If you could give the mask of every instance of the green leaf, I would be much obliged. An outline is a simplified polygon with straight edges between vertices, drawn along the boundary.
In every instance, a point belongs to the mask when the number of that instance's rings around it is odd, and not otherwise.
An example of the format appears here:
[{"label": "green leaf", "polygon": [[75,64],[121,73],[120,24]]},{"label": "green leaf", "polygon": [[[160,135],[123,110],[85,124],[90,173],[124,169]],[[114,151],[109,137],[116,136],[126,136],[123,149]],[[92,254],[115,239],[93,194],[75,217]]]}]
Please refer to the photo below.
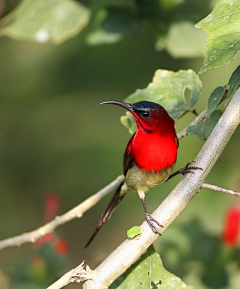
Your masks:
[{"label": "green leaf", "polygon": [[210,117],[209,121],[206,122],[204,131],[205,137],[205,139],[207,139],[216,125],[220,118],[222,114],[222,111],[218,110],[217,110],[213,112]]},{"label": "green leaf", "polygon": [[195,25],[197,28],[201,28],[207,32],[207,46],[205,52],[205,57],[203,65],[199,73],[202,73],[208,69],[220,67],[229,64],[240,50],[240,0],[222,0],[217,3],[215,9],[205,18]]},{"label": "green leaf", "polygon": [[[125,99],[126,102],[134,103],[142,100],[155,102],[163,106],[168,112],[173,119],[176,120],[182,116],[186,111],[192,111],[194,106],[197,102],[199,98],[201,91],[202,85],[201,81],[198,75],[194,71],[190,70],[181,70],[177,72],[159,69],[155,73],[153,80],[146,88],[137,90],[132,94]],[[132,117],[130,118],[128,113],[121,118],[122,123],[128,128],[130,132],[134,132],[136,127],[135,126],[135,122]],[[186,89],[190,89],[190,98],[191,99],[187,100],[185,95]]]},{"label": "green leaf", "polygon": [[196,128],[196,133],[198,137],[202,140],[207,140],[207,139],[211,133],[215,126],[219,120],[222,114],[222,111],[218,110],[217,110],[213,112],[210,117],[203,120]]},{"label": "green leaf", "polygon": [[221,101],[223,97],[226,90],[226,87],[220,86],[221,87],[217,87],[211,94],[208,101],[208,109],[207,107],[206,117],[207,117],[214,111]]},{"label": "green leaf", "polygon": [[93,23],[94,28],[92,32],[89,33],[85,41],[90,45],[109,44],[114,43],[120,40],[124,37],[131,34],[135,31],[138,26],[138,22],[137,18],[134,14],[129,8],[109,6],[108,8],[100,9],[95,17],[94,24]]},{"label": "green leaf", "polygon": [[140,227],[136,226],[133,227],[128,230],[127,231],[127,237],[132,239],[141,234],[141,230]]},{"label": "green leaf", "polygon": [[193,287],[187,285],[179,278],[169,272],[164,268],[160,257],[158,253],[154,250],[153,246],[148,248],[146,253],[142,255],[140,259],[133,265],[121,276],[110,286],[110,289],[151,289],[149,288],[158,289],[193,289]]},{"label": "green leaf", "polygon": [[196,133],[196,126],[192,125],[190,126],[188,126],[187,130],[187,134],[190,135],[195,135]]},{"label": "green leaf", "polygon": [[202,57],[205,46],[205,42],[206,37],[204,32],[195,28],[193,23],[188,21],[183,21],[181,22],[173,23],[170,27],[166,42],[166,49],[173,57],[178,58],[183,57],[187,58],[196,57]]},{"label": "green leaf", "polygon": [[131,113],[127,111],[125,115],[121,116],[120,120],[123,125],[128,129],[131,134],[133,134],[136,130],[136,123],[134,119],[134,118]]},{"label": "green leaf", "polygon": [[199,138],[200,139],[205,141],[206,140],[204,131],[206,122],[206,120],[202,120],[204,121],[200,122],[196,128],[196,133]]},{"label": "green leaf", "polygon": [[225,105],[227,105],[231,99],[235,92],[238,88],[240,85],[240,66],[238,66],[236,70],[233,73],[228,83],[228,92]]},{"label": "green leaf", "polygon": [[5,35],[20,40],[35,41],[41,43],[50,41],[58,44],[78,34],[88,23],[90,14],[88,9],[80,3],[72,0],[22,0],[18,7],[12,12],[11,17],[12,19],[6,25],[1,28],[1,35]]}]

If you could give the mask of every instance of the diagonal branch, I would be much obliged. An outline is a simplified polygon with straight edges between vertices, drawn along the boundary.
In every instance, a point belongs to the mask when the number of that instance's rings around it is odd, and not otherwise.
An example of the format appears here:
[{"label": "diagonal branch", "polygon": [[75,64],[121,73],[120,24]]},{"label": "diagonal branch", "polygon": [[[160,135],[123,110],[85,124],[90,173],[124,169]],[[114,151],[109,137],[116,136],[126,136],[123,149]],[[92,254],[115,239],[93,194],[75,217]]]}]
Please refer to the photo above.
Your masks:
[{"label": "diagonal branch", "polygon": [[[84,264],[84,262],[81,263],[81,264],[74,269],[70,270],[55,282],[46,289],[59,289],[67,285],[72,282],[82,282],[88,280],[90,280],[94,278],[94,271],[92,271],[86,264],[86,269],[83,268]],[[201,184],[201,188],[209,189],[226,193],[238,196],[240,196],[240,192],[238,192],[231,190],[226,189],[213,185],[205,183]]]},{"label": "diagonal branch", "polygon": [[[236,129],[240,122],[240,88],[239,88],[206,142],[199,153],[195,161],[195,166],[201,167],[204,170],[198,170],[192,175],[186,175],[178,184],[171,193],[154,212],[152,216],[157,219],[160,223],[164,225],[163,231],[169,226],[201,188],[202,184],[217,160]],[[140,239],[126,240],[115,250],[94,270],[95,276],[93,280],[86,281],[83,286],[84,289],[97,289],[108,288],[120,275],[124,273],[126,269],[132,265],[143,253],[158,237],[157,235],[152,232],[145,221],[141,226],[141,234]]]},{"label": "diagonal branch", "polygon": [[113,181],[105,187],[84,201],[77,206],[61,216],[57,216],[54,220],[48,223],[33,231],[14,237],[10,238],[0,241],[0,250],[1,250],[7,247],[15,246],[19,246],[25,243],[30,242],[34,242],[45,235],[55,230],[59,226],[64,224],[75,218],[80,218],[88,210],[109,193],[118,187],[123,179],[123,175],[119,176]]}]

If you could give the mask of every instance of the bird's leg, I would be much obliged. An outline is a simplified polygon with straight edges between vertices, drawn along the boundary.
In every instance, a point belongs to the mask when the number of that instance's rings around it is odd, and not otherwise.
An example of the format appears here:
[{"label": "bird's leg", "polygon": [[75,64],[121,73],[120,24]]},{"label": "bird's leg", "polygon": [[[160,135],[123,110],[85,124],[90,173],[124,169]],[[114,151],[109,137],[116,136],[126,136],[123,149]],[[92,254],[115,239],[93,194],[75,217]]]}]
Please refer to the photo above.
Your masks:
[{"label": "bird's leg", "polygon": [[152,231],[156,234],[161,235],[161,234],[155,224],[156,224],[161,227],[163,227],[163,225],[162,225],[148,213],[146,206],[145,199],[145,194],[143,193],[139,193],[139,195],[141,199],[143,205],[145,216],[145,218],[148,224]]},{"label": "bird's leg", "polygon": [[202,170],[202,168],[198,167],[193,167],[195,166],[189,167],[189,165],[194,162],[192,161],[190,162],[188,162],[186,166],[180,169],[174,173],[170,175],[166,181],[167,181],[173,177],[179,174],[185,175],[189,173],[190,173],[194,174],[194,171],[200,169],[198,170]]}]

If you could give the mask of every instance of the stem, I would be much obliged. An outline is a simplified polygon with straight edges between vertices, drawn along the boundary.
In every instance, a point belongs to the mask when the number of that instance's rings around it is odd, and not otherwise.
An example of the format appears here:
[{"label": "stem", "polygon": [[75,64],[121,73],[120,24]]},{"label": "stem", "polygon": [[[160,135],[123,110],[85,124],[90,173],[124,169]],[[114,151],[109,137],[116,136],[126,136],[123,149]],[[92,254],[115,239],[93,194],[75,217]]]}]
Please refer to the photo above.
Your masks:
[{"label": "stem", "polygon": [[203,183],[201,187],[202,188],[210,189],[212,190],[219,191],[230,194],[237,196],[240,196],[240,192],[235,191],[222,188],[215,185],[207,184],[208,183]]}]

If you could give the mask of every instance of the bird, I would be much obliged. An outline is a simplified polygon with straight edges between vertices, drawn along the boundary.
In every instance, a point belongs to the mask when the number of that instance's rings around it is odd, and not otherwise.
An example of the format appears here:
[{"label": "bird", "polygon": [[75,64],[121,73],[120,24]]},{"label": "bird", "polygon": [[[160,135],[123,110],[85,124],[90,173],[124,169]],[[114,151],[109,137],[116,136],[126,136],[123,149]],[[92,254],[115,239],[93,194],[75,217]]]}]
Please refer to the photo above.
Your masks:
[{"label": "bird", "polygon": [[180,169],[171,175],[172,170],[176,162],[179,143],[175,128],[175,123],[164,108],[160,105],[156,103],[148,101],[140,101],[133,104],[121,101],[111,100],[99,104],[113,104],[124,108],[132,114],[135,120],[137,127],[136,131],[129,140],[124,153],[123,164],[124,179],[118,187],[99,220],[96,228],[85,247],[88,247],[104,223],[111,218],[116,208],[123,198],[130,192],[137,191],[138,195],[142,202],[146,221],[154,233],[161,235],[159,228],[164,226],[150,215],[146,207],[145,198],[145,193],[152,187],[170,179],[174,176],[180,174],[184,175],[188,173],[193,173],[199,167],[189,166],[192,162],[187,163],[185,167]]}]

